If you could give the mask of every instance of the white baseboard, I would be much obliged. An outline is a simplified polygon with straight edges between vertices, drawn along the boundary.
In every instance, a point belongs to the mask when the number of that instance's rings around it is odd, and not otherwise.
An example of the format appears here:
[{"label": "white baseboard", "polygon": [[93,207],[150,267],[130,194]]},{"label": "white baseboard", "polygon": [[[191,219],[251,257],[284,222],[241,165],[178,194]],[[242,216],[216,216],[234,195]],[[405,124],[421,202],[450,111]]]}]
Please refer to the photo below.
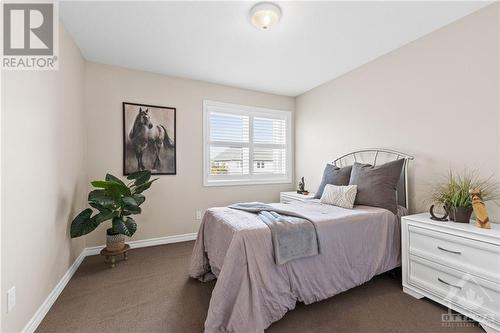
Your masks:
[{"label": "white baseboard", "polygon": [[[85,248],[69,268],[55,287],[38,309],[35,314],[27,324],[22,331],[22,333],[33,333],[37,328],[64,289],[80,265],[87,256],[99,254],[104,247],[104,246],[93,247]],[[197,236],[197,233],[188,233],[190,234],[185,234],[133,241],[127,242],[132,248],[137,248],[160,245],[195,240]]]},{"label": "white baseboard", "polygon": [[41,322],[57,299],[68,283],[86,256],[85,253],[85,248],[69,268],[55,287],[42,304],[38,309],[35,314],[23,329],[21,333],[33,333]]},{"label": "white baseboard", "polygon": [[[185,234],[169,236],[147,239],[143,240],[129,241],[125,242],[133,248],[137,248],[153,246],[162,245],[180,242],[195,240],[197,236],[197,233],[188,233],[190,234]],[[99,254],[100,251],[106,246],[102,245],[93,247],[85,248],[84,252],[85,252],[86,256]]]}]

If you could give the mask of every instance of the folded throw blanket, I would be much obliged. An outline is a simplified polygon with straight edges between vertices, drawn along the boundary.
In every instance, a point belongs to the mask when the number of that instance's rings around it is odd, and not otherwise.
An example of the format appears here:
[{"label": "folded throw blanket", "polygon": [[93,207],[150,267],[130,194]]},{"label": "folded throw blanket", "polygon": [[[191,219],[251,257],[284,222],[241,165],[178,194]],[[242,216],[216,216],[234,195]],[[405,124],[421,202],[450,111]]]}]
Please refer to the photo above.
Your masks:
[{"label": "folded throw blanket", "polygon": [[319,254],[319,244],[315,224],[306,217],[291,211],[277,208],[267,204],[255,202],[249,203],[240,203],[228,206],[230,208],[258,214],[258,216],[270,229],[272,238],[274,253],[275,263],[281,265],[291,260],[306,257],[317,255]]}]

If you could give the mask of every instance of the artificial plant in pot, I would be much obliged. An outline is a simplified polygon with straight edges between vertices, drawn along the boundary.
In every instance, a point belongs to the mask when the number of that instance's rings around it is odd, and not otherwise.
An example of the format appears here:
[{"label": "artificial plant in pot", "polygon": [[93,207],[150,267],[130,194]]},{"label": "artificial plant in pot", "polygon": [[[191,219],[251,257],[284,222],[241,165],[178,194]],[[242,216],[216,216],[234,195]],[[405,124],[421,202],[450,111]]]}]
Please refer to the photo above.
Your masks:
[{"label": "artificial plant in pot", "polygon": [[492,178],[481,179],[475,171],[464,170],[462,173],[456,173],[449,171],[446,182],[435,185],[432,192],[432,200],[437,203],[442,204],[449,215],[450,220],[457,222],[469,223],[473,210],[470,190],[480,190],[483,201],[498,200],[500,197],[499,187],[497,182],[492,181]]},{"label": "artificial plant in pot", "polygon": [[[72,222],[70,232],[72,238],[79,237],[89,233],[98,227],[102,223],[111,219],[111,227],[107,229],[106,248],[109,251],[120,251],[125,245],[125,236],[131,237],[137,229],[137,224],[131,216],[141,213],[141,206],[145,199],[143,192],[148,189],[154,181],[158,179],[151,179],[151,172],[147,170],[131,173],[127,178],[128,182],[126,183],[111,174],[106,175],[105,180],[94,181],[90,183],[95,189],[90,192],[88,196],[88,202],[91,207],[84,210],[77,215]],[[92,209],[93,207],[97,212]]]}]

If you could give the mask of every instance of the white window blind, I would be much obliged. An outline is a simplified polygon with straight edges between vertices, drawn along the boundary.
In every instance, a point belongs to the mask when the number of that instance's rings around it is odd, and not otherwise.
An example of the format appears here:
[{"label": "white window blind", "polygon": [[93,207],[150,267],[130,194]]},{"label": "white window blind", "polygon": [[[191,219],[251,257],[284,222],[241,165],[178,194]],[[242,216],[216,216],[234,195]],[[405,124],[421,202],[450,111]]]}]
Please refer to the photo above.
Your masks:
[{"label": "white window blind", "polygon": [[250,107],[210,101],[204,101],[204,186],[220,185],[291,182],[291,113],[287,111],[281,111]]}]

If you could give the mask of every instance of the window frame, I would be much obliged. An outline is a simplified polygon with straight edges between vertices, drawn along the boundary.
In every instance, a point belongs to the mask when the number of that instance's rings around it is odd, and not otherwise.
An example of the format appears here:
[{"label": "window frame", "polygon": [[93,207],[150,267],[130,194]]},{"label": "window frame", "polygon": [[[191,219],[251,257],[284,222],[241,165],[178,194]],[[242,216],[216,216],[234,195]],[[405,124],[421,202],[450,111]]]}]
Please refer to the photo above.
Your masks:
[{"label": "window frame", "polygon": [[[203,100],[203,186],[207,187],[216,186],[258,185],[269,184],[288,184],[292,183],[293,167],[293,134],[294,130],[293,123],[293,113],[290,111],[279,110],[235,104],[220,102],[209,100]],[[210,175],[210,153],[209,146],[214,143],[209,141],[210,137],[209,118],[209,107],[216,107],[222,109],[226,109],[229,113],[249,116],[249,143],[234,143],[234,147],[243,147],[247,146],[249,149],[249,175]],[[286,154],[285,175],[261,174],[255,174],[253,163],[253,147],[268,147],[273,148],[276,144],[253,144],[253,118],[256,117],[272,118],[273,115],[285,120],[287,128],[285,148]],[[231,146],[231,144],[223,143]]]}]

